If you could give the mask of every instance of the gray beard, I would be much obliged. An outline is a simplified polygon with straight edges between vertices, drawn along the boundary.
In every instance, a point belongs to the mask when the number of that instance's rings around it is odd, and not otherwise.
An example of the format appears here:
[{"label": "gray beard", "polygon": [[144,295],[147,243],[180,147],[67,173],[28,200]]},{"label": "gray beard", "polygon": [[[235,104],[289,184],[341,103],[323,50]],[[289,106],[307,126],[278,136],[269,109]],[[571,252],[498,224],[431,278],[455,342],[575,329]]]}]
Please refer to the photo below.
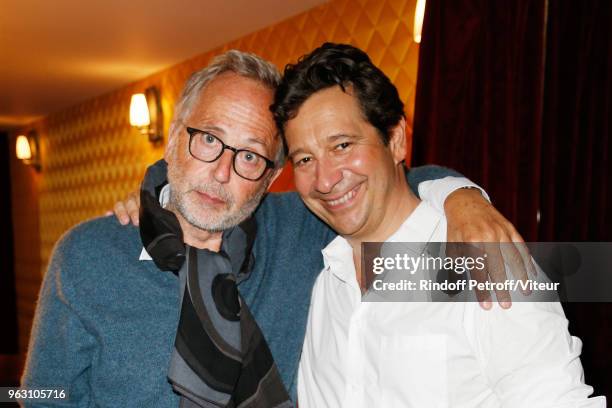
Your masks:
[{"label": "gray beard", "polygon": [[[170,205],[177,210],[188,223],[197,228],[212,233],[220,232],[234,227],[249,217],[257,207],[264,195],[267,189],[267,182],[240,208],[211,218],[203,219],[197,217],[189,211],[188,206],[184,199],[184,194],[176,194],[170,185]],[[231,197],[224,196],[224,199],[232,203]]]}]

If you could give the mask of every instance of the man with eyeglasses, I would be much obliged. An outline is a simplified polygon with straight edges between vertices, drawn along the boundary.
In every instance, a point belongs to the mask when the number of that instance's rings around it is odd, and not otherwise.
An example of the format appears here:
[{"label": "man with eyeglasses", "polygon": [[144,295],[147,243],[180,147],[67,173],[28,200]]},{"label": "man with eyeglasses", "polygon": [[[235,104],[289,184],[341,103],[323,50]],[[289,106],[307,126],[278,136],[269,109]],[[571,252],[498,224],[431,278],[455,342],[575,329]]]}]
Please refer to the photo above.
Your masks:
[{"label": "man with eyeglasses", "polygon": [[[171,407],[178,406],[240,406],[249,407],[290,406],[288,393],[295,397],[296,375],[304,334],[312,285],[322,266],[320,251],[337,234],[309,212],[295,193],[269,195],[250,218],[284,164],[284,149],[269,108],[281,76],[273,65],[251,54],[229,50],[189,79],[177,104],[163,161],[149,168],[141,189],[140,229],[123,227],[114,217],[97,218],[74,227],[58,241],[41,289],[22,386],[27,387],[65,387],[71,406]],[[495,238],[521,240],[515,230],[474,190],[453,193],[453,202],[444,200],[454,189],[474,185],[459,177],[451,170],[432,168],[411,170],[408,178],[413,189],[417,180],[440,179],[421,183],[420,192],[442,211],[444,206],[449,209],[449,233],[462,234],[461,224],[501,230],[508,235]],[[471,213],[462,210],[471,205]]]}]

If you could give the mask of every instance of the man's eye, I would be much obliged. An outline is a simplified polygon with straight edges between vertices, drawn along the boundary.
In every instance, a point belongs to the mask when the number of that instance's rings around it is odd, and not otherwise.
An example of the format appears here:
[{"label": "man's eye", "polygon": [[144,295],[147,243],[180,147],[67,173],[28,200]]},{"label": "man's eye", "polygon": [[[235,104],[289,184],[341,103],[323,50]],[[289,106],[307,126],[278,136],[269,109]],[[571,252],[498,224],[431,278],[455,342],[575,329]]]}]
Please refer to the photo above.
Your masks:
[{"label": "man's eye", "polygon": [[348,148],[351,144],[350,142],[344,142],[335,146],[335,150],[344,150]]},{"label": "man's eye", "polygon": [[298,167],[306,164],[310,162],[313,159],[310,157],[304,157],[300,159],[295,161],[294,164],[295,167]]},{"label": "man's eye", "polygon": [[248,151],[240,151],[237,157],[240,163],[251,166],[259,166],[263,160],[260,156],[255,153]]},{"label": "man's eye", "polygon": [[208,144],[212,144],[216,142],[216,141],[215,137],[209,134],[205,133],[203,138],[205,143]]}]

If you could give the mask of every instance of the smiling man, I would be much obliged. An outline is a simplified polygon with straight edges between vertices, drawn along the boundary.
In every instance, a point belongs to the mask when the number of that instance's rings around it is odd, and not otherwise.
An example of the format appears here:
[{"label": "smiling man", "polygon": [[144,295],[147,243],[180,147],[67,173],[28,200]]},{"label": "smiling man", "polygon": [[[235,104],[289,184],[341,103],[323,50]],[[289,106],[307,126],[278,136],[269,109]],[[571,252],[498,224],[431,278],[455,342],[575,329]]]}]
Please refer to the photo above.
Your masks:
[{"label": "smiling man", "polygon": [[368,302],[370,293],[361,264],[362,242],[441,242],[447,237],[447,220],[443,213],[413,195],[405,179],[406,129],[402,103],[395,87],[361,50],[349,45],[327,43],[285,69],[283,81],[277,90],[273,109],[278,126],[283,132],[294,171],[296,188],[306,206],[340,235],[322,250],[324,266],[314,286],[298,378],[298,400],[301,408],[350,407],[605,407],[605,398],[587,399],[593,389],[584,384],[580,357],[581,341],[569,335],[563,311],[559,303],[517,303],[509,310],[482,310],[476,303]]}]

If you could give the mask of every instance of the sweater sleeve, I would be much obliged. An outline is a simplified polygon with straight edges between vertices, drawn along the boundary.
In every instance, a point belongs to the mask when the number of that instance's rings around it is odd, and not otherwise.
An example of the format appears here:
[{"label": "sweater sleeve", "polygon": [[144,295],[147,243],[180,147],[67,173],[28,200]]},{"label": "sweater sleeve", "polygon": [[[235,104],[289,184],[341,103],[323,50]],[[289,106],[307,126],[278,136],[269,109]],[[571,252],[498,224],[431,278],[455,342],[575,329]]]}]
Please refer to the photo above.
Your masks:
[{"label": "sweater sleeve", "polygon": [[71,277],[78,276],[75,259],[72,255],[75,251],[74,240],[69,232],[56,246],[41,288],[32,329],[26,364],[22,380],[22,387],[30,389],[54,387],[64,389],[68,396],[66,400],[51,400],[32,402],[25,402],[24,406],[32,406],[77,407],[90,405],[90,396],[89,371],[96,346],[96,340],[85,327],[78,314],[78,308],[71,299]]},{"label": "sweater sleeve", "polygon": [[419,194],[419,185],[423,182],[440,179],[450,176],[453,177],[463,177],[463,175],[451,169],[445,167],[434,165],[426,165],[422,166],[414,167],[406,170],[407,178],[410,187],[414,194],[421,198]]}]

